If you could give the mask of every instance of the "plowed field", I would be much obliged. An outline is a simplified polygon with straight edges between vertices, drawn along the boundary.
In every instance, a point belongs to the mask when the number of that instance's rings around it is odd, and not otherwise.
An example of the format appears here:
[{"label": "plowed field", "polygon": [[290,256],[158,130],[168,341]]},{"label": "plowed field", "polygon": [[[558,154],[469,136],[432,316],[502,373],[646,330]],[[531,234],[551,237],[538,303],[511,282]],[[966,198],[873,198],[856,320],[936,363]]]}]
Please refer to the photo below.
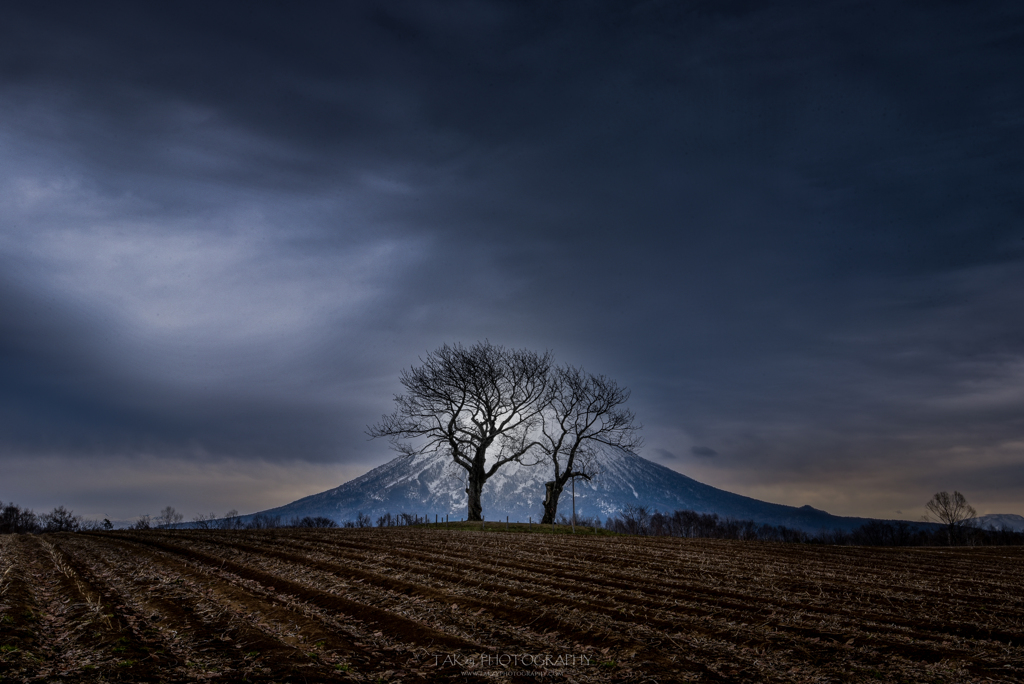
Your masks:
[{"label": "plowed field", "polygon": [[677,539],[525,534],[391,528],[358,530],[168,531],[0,536],[0,681],[325,681],[412,682],[459,678],[524,681],[734,682],[971,682],[1024,680],[1024,548],[879,549]]}]

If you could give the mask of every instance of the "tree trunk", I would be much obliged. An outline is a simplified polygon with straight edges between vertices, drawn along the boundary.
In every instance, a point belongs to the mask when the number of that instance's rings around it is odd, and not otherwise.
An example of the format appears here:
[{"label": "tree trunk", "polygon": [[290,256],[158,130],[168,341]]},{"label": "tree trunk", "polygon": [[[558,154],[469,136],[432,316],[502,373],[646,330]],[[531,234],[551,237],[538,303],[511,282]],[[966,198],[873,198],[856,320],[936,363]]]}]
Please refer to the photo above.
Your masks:
[{"label": "tree trunk", "polygon": [[482,478],[477,478],[470,476],[467,491],[467,521],[482,521],[482,514],[481,495],[484,482]]},{"label": "tree trunk", "polygon": [[564,482],[560,483],[557,481],[551,481],[546,483],[546,497],[543,503],[544,511],[544,515],[541,524],[554,524],[558,506],[558,501],[564,487]]}]

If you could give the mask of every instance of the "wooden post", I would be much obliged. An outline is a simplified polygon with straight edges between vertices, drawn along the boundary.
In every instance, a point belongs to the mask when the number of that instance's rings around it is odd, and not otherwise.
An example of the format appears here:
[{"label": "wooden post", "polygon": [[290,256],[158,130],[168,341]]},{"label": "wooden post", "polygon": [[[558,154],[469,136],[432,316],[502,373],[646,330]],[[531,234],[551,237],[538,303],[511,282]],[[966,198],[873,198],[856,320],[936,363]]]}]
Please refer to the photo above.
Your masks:
[{"label": "wooden post", "polygon": [[507,515],[506,520],[506,530],[508,533],[509,529],[509,518]]}]

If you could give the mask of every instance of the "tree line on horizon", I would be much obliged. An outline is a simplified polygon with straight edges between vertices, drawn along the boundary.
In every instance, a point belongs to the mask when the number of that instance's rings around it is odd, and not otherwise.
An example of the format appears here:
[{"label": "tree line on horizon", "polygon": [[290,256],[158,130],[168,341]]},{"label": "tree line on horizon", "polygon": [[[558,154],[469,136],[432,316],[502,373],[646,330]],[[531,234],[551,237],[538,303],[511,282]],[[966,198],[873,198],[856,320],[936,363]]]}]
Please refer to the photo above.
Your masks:
[{"label": "tree line on horizon", "polygon": [[[853,546],[993,546],[1024,545],[1024,533],[1007,528],[983,527],[970,523],[975,513],[969,506],[962,513],[972,513],[968,518],[940,518],[929,508],[938,525],[897,520],[872,520],[852,530],[824,529],[811,533],[781,525],[773,525],[724,517],[714,513],[700,513],[690,510],[677,510],[671,513],[651,512],[647,506],[631,504],[625,507],[620,515],[608,518],[603,525],[605,529],[627,535],[725,539]],[[929,503],[945,499],[950,495],[941,491]]]},{"label": "tree line on horizon", "polygon": [[6,503],[0,502],[0,534],[10,534],[89,531],[94,530],[113,530],[113,525],[107,518],[101,521],[84,519],[62,505],[56,506],[50,513],[37,514],[30,509],[21,507],[14,502]]},{"label": "tree line on horizon", "polygon": [[[643,505],[629,504],[618,515],[604,519],[561,515],[552,525],[599,529],[618,534],[639,536],[717,539],[829,545],[902,547],[915,546],[1024,546],[1024,533],[1005,528],[980,527],[965,520],[956,520],[952,529],[946,524],[930,527],[907,521],[873,520],[851,531],[822,529],[814,533],[788,527],[726,517],[684,509],[663,513]],[[295,528],[312,529],[412,527],[431,524],[428,516],[414,513],[381,514],[375,521],[367,514],[359,513],[356,519],[339,523],[326,516],[296,516],[284,521],[280,515],[257,514],[246,518],[232,511],[220,518],[213,514],[196,516],[190,523],[181,522],[183,517],[168,505],[157,517],[141,516],[128,530],[169,530],[184,529],[248,531]],[[109,531],[114,529],[109,520],[97,521],[84,520],[63,506],[57,506],[51,513],[38,515],[13,503],[0,503],[0,534],[26,533]],[[955,498],[938,493],[931,502]]]},{"label": "tree line on horizon", "polygon": [[[258,514],[246,520],[235,509],[220,517],[213,514],[196,516],[190,523],[183,522],[184,516],[168,505],[157,516],[143,515],[124,529],[137,531],[165,529],[250,530],[284,528],[337,528],[339,523],[325,516],[295,516],[284,523],[279,516]],[[98,520],[86,519],[63,506],[57,506],[50,513],[38,514],[13,502],[5,504],[0,500],[0,534],[31,534],[65,532],[114,531],[115,527],[109,519]]]}]

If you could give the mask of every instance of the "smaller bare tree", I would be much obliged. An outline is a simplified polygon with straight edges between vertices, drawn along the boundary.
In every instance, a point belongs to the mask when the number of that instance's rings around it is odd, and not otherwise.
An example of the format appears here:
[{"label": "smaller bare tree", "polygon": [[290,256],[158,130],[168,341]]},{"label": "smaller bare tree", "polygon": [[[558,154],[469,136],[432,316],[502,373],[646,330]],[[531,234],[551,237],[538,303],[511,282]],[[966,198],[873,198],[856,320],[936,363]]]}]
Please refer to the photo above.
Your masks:
[{"label": "smaller bare tree", "polygon": [[29,509],[24,509],[12,502],[8,504],[4,504],[0,501],[0,534],[15,533],[28,533],[38,531],[40,526],[39,517]]},{"label": "smaller bare tree", "polygon": [[600,445],[632,450],[639,448],[643,443],[637,432],[641,426],[634,423],[634,414],[623,406],[630,396],[630,392],[605,376],[588,374],[581,368],[567,366],[554,368],[541,426],[542,438],[540,447],[553,468],[553,480],[546,483],[542,524],[552,524],[557,517],[559,499],[567,483],[578,478],[590,480],[600,471],[597,456]]},{"label": "smaller bare tree", "polygon": [[175,508],[171,506],[166,506],[155,519],[157,526],[163,528],[171,528],[183,520],[183,514],[177,512]]},{"label": "smaller bare tree", "polygon": [[232,509],[227,512],[224,517],[217,522],[217,527],[222,530],[229,530],[240,529],[244,526],[240,518],[238,510]]},{"label": "smaller bare tree", "polygon": [[651,519],[651,513],[647,506],[638,504],[625,504],[622,513],[622,519],[627,532],[634,535],[647,535],[649,530]]},{"label": "smaller bare tree", "polygon": [[212,512],[207,515],[201,514],[194,517],[192,521],[194,529],[215,529],[217,518],[215,513]]},{"label": "smaller bare tree", "polygon": [[931,500],[925,504],[929,519],[946,525],[947,539],[950,544],[961,543],[965,538],[965,528],[969,527],[968,522],[977,516],[977,512],[967,501],[963,494],[956,490],[951,496],[948,492],[944,491],[935,494]]},{"label": "smaller bare tree", "polygon": [[67,509],[63,506],[57,506],[51,512],[39,516],[39,520],[44,532],[77,532],[81,528],[82,522],[81,516],[74,515],[72,511]]}]

